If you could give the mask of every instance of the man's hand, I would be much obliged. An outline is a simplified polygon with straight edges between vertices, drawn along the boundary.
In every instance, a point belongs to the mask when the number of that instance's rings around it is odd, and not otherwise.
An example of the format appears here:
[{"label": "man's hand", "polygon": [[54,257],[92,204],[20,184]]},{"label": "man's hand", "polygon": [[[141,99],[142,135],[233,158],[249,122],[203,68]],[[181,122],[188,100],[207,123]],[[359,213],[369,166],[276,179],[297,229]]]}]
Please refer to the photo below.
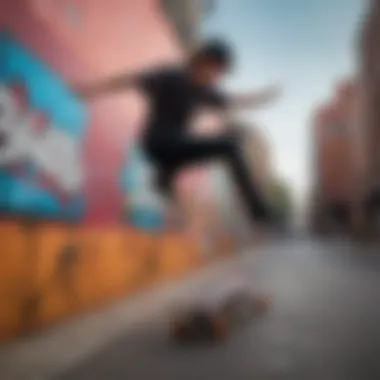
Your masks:
[{"label": "man's hand", "polygon": [[256,95],[260,98],[261,96],[261,101],[266,104],[271,103],[275,101],[282,96],[283,90],[283,88],[282,87],[278,85],[274,85],[274,86],[269,87],[260,94],[258,94]]}]

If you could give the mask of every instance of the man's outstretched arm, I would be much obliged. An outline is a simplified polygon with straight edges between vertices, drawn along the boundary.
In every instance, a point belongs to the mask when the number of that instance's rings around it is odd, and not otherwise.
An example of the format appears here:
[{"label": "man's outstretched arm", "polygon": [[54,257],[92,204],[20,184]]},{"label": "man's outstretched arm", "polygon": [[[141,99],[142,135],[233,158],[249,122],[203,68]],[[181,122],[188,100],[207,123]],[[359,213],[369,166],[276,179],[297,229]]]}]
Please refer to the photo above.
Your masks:
[{"label": "man's outstretched arm", "polygon": [[263,107],[269,105],[279,98],[282,92],[282,88],[278,86],[271,86],[259,92],[256,92],[230,96],[227,103],[228,105],[228,111],[231,112],[246,110]]},{"label": "man's outstretched arm", "polygon": [[79,96],[87,99],[91,99],[95,97],[109,93],[117,92],[122,91],[135,86],[139,83],[139,75],[121,74],[121,75],[109,78],[94,84],[78,86],[75,89]]},{"label": "man's outstretched arm", "polygon": [[158,68],[148,71],[136,73],[127,73],[112,77],[99,82],[92,85],[78,86],[77,91],[78,95],[88,99],[101,95],[127,90],[133,88],[138,88],[149,94],[166,81],[169,76],[170,78],[171,68]]}]

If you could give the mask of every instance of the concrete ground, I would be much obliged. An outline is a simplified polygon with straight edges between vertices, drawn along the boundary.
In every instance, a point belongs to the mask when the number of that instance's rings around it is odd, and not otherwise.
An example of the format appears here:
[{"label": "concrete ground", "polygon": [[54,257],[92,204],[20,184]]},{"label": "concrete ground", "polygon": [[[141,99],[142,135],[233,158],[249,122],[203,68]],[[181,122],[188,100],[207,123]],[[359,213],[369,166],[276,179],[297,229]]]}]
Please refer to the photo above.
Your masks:
[{"label": "concrete ground", "polygon": [[[53,329],[38,336],[0,349],[0,380],[42,380],[153,379],[178,380],[211,379],[246,380],[287,379],[298,380],[380,380],[380,252],[378,247],[361,246],[337,241],[314,241],[306,239],[294,239],[274,242],[265,247],[248,252],[239,258],[216,267],[180,284],[146,294],[109,309]],[[203,290],[240,276],[247,278],[256,289],[271,293],[274,304],[270,312],[233,336],[228,342],[218,345],[193,348],[178,348],[167,340],[168,317],[177,300]]]}]

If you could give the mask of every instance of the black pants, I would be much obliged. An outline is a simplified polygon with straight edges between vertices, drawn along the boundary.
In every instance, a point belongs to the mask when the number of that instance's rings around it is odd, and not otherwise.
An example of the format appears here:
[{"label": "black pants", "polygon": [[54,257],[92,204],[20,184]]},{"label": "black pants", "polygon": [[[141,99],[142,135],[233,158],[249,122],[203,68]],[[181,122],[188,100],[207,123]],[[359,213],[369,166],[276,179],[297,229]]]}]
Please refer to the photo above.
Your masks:
[{"label": "black pants", "polygon": [[263,196],[260,192],[246,163],[238,139],[234,136],[225,133],[225,135],[208,137],[200,137],[177,135],[152,137],[145,139],[144,146],[147,154],[158,170],[157,184],[160,190],[167,194],[171,194],[173,180],[177,173],[186,166],[193,164],[202,163],[216,159],[223,159],[228,165],[231,170],[234,179],[246,203],[249,212],[253,219],[258,219],[265,220],[269,218],[269,210]]}]

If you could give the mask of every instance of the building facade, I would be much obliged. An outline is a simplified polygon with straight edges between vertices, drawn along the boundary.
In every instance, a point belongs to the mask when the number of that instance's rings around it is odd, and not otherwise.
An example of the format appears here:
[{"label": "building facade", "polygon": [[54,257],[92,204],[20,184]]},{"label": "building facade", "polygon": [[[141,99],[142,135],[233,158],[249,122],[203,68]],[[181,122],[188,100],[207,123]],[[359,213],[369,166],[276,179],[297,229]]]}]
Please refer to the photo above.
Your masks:
[{"label": "building facade", "polygon": [[372,0],[368,2],[368,9],[363,24],[359,40],[358,51],[360,59],[359,72],[359,76],[361,95],[361,110],[359,122],[361,126],[361,138],[363,142],[363,149],[365,153],[365,158],[363,164],[362,188],[360,193],[361,209],[360,223],[365,231],[374,232],[379,231],[378,215],[380,214],[380,157],[379,153],[380,139],[380,114],[379,110],[380,102],[380,86],[379,67],[380,61],[378,41],[380,34],[380,2],[377,0]]},{"label": "building facade", "polygon": [[313,213],[314,222],[318,229],[323,228],[327,229],[338,228],[349,229],[352,223],[353,211],[353,202],[357,192],[355,181],[357,177],[357,148],[358,140],[355,132],[354,113],[357,93],[356,84],[352,81],[345,81],[338,86],[332,99],[317,110],[314,116],[312,136],[314,145],[313,154],[314,193],[312,197],[313,201]]},{"label": "building facade", "polygon": [[[0,0],[0,139],[0,234],[2,242],[0,261],[0,339],[42,326],[163,279],[180,275],[203,264],[202,253],[185,234],[186,225],[173,230],[166,225],[166,209],[153,195],[149,165],[137,144],[146,112],[146,102],[136,90],[104,97],[88,104],[76,95],[75,86],[95,82],[122,72],[137,72],[157,65],[182,61],[186,50],[160,0],[71,1]],[[186,198],[189,189],[203,189],[205,178],[191,172],[183,174],[179,187]]]},{"label": "building facade", "polygon": [[[350,189],[351,196],[345,198],[351,198],[351,213],[353,230],[360,233],[372,233],[377,234],[379,230],[380,198],[380,158],[379,154],[380,134],[380,114],[379,110],[380,102],[380,84],[379,69],[380,59],[378,42],[380,34],[380,1],[376,0],[367,1],[368,8],[358,35],[357,52],[359,68],[355,82],[354,96],[348,101],[347,95],[350,91],[343,85],[343,104],[346,103],[346,109],[349,115],[350,130],[352,135],[351,152],[352,160],[347,162],[341,157],[343,172],[349,167],[351,172],[351,186],[346,185],[344,179],[340,181],[342,188]],[[320,172],[325,173],[329,170],[319,168],[317,172],[316,183],[318,190],[321,183],[330,181],[319,178]],[[315,205],[326,196],[326,190],[319,190],[320,196],[313,195]],[[323,149],[319,146],[316,150],[316,157],[321,157]],[[340,173],[334,181],[336,181],[344,175]],[[326,108],[319,113],[326,114]],[[335,149],[333,155],[339,155]],[[314,206],[314,210],[320,208]],[[332,161],[325,159],[328,163]]]}]

